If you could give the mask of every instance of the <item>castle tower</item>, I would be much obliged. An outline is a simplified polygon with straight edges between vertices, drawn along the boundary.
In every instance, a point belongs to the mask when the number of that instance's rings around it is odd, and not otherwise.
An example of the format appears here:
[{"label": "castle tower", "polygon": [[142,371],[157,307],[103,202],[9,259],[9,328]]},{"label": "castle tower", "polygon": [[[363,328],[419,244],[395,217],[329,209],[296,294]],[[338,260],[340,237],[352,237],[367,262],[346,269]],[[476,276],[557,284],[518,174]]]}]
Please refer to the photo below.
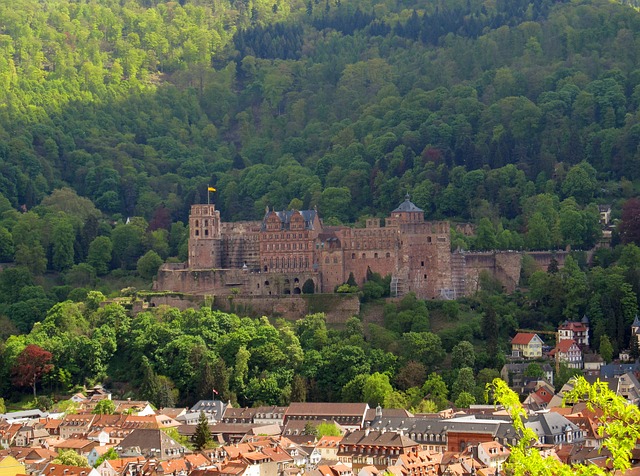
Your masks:
[{"label": "castle tower", "polygon": [[405,223],[424,223],[424,211],[416,206],[412,201],[411,203],[409,194],[407,192],[404,202],[399,205],[396,209],[392,211],[390,216],[387,220],[387,226],[398,226]]},{"label": "castle tower", "polygon": [[215,269],[221,267],[221,248],[222,242],[221,237],[220,212],[215,209],[215,204],[200,204],[198,205],[192,205],[189,220],[189,230],[190,230],[188,263],[190,269]]}]

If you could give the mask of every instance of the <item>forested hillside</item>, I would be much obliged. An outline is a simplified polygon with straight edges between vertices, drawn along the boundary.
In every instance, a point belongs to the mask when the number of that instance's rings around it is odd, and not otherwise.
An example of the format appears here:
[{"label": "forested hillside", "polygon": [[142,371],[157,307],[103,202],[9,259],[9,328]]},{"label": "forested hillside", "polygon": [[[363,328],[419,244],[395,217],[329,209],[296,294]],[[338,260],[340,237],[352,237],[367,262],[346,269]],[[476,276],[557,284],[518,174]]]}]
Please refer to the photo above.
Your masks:
[{"label": "forested hillside", "polygon": [[[310,0],[306,2],[247,0],[118,1],[112,0],[18,0],[0,3],[0,262],[18,265],[0,273],[0,337],[21,333],[2,347],[4,382],[25,343],[36,343],[53,352],[56,359],[78,353],[70,363],[56,362],[61,373],[46,384],[52,390],[102,379],[110,366],[115,378],[139,382],[144,378],[111,357],[116,348],[141,366],[145,347],[173,342],[175,355],[186,355],[196,367],[203,346],[212,367],[220,359],[241,378],[229,386],[241,402],[285,402],[291,397],[281,390],[305,387],[311,398],[354,398],[342,380],[316,388],[323,369],[347,358],[303,343],[304,362],[282,364],[282,372],[246,363],[246,353],[200,340],[200,327],[187,327],[194,314],[142,316],[138,341],[108,333],[103,316],[88,304],[54,307],[47,319],[67,321],[69,335],[58,335],[57,324],[41,324],[50,308],[62,300],[86,301],[89,289],[113,290],[99,280],[140,276],[147,285],[164,260],[185,260],[189,205],[206,200],[208,183],[218,190],[212,197],[226,220],[260,219],[266,207],[317,208],[327,224],[353,223],[369,215],[385,217],[407,194],[431,218],[474,222],[477,236],[452,235],[452,246],[477,249],[591,249],[601,236],[597,204],[612,204],[613,218],[623,220],[612,241],[618,248],[598,250],[589,269],[584,253],[576,253],[563,271],[535,272],[525,263],[522,282],[529,290],[508,298],[487,280],[481,296],[464,305],[465,321],[440,335],[447,353],[462,339],[488,350],[480,359],[457,367],[499,368],[509,334],[519,326],[550,325],[588,313],[592,320],[596,348],[609,339],[614,351],[630,346],[629,327],[638,306],[640,251],[631,242],[640,243],[640,148],[640,17],[635,2],[522,0],[375,1],[351,0]],[[413,365],[403,350],[433,346],[428,319],[413,330],[410,322],[419,313],[410,305],[402,328],[359,328],[355,321],[346,333],[330,335],[329,344],[353,340],[362,376],[381,372],[391,376],[396,389],[411,389],[419,379],[401,380],[404,367]],[[180,380],[184,369],[169,368],[159,353],[144,367],[174,381],[184,402],[196,396],[195,383]],[[425,358],[417,372],[423,377],[449,360],[415,352]],[[270,327],[264,332],[290,343],[290,332],[304,333],[305,321],[296,328]],[[275,372],[268,397],[250,382]],[[260,325],[220,316],[234,321],[224,331]],[[446,382],[452,387],[458,375],[456,366]],[[147,334],[157,332],[157,340],[144,343]],[[405,403],[420,402],[416,391]],[[250,369],[238,370],[238,359]]]},{"label": "forested hillside", "polygon": [[92,201],[102,213],[150,218],[163,203],[174,220],[184,220],[191,202],[203,199],[204,185],[214,183],[220,189],[216,200],[226,219],[259,218],[266,205],[282,208],[291,203],[319,207],[324,217],[349,222],[365,214],[388,213],[408,191],[430,216],[475,219],[487,217],[520,234],[526,230],[525,199],[546,191],[561,200],[574,196],[578,210],[595,200],[611,202],[632,194],[639,173],[637,109],[640,98],[640,73],[637,63],[640,15],[628,6],[602,1],[560,2],[430,2],[425,6],[384,2],[335,1],[300,3],[220,2],[40,2],[21,0],[0,6],[1,79],[0,154],[2,177],[0,191],[14,207],[32,208],[54,189],[67,185]]}]

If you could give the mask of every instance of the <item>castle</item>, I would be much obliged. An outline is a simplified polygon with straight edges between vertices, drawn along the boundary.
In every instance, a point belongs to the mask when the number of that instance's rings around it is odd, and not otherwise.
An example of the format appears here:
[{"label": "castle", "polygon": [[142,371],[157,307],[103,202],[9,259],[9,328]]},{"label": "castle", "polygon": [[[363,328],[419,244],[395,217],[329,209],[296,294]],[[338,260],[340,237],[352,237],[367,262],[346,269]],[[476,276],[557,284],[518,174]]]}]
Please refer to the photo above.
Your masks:
[{"label": "castle", "polygon": [[[407,197],[382,223],[380,218],[367,218],[365,228],[323,225],[317,210],[266,211],[262,221],[224,223],[213,204],[192,204],[189,222],[188,263],[166,264],[159,271],[155,289],[197,294],[273,296],[307,292],[330,293],[338,286],[346,282],[352,273],[358,285],[365,283],[368,272],[392,276],[391,296],[401,296],[412,291],[421,299],[449,299],[472,293],[476,290],[480,272],[485,269],[502,282],[508,291],[514,290],[519,280],[521,252],[452,253],[450,249],[450,224],[446,221],[425,221],[424,212]],[[541,267],[550,261],[551,253],[534,256]]]}]

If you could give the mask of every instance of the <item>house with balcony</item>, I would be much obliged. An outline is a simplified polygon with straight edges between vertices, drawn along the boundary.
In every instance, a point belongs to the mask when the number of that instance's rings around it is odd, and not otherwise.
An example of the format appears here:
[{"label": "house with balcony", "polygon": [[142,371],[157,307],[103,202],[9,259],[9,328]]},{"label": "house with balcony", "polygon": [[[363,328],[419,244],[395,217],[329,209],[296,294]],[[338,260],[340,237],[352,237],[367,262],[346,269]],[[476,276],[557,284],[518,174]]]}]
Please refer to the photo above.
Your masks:
[{"label": "house with balcony", "polygon": [[571,321],[566,321],[558,327],[558,341],[573,340],[581,348],[589,346],[589,318],[585,315],[580,322]]}]

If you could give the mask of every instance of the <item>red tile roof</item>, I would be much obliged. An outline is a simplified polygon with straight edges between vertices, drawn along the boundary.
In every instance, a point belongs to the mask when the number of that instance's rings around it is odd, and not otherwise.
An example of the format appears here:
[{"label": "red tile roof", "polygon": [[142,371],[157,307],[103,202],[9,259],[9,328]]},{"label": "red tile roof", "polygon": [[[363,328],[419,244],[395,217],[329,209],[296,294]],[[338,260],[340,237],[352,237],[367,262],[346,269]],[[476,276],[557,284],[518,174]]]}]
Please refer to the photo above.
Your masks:
[{"label": "red tile roof", "polygon": [[587,331],[587,327],[581,322],[568,322],[564,324],[559,326],[559,330],[570,330],[574,332],[585,332]]},{"label": "red tile roof", "polygon": [[574,340],[570,340],[566,339],[568,340],[562,340],[557,344],[555,349],[560,352],[565,354],[569,352],[570,348],[574,345],[578,346],[577,345]]},{"label": "red tile roof", "polygon": [[88,476],[93,468],[89,467],[82,467],[66,465],[49,463],[44,472],[42,473],[48,476]]},{"label": "red tile roof", "polygon": [[531,333],[519,333],[512,339],[511,343],[514,345],[528,345],[531,341],[537,334]]}]

